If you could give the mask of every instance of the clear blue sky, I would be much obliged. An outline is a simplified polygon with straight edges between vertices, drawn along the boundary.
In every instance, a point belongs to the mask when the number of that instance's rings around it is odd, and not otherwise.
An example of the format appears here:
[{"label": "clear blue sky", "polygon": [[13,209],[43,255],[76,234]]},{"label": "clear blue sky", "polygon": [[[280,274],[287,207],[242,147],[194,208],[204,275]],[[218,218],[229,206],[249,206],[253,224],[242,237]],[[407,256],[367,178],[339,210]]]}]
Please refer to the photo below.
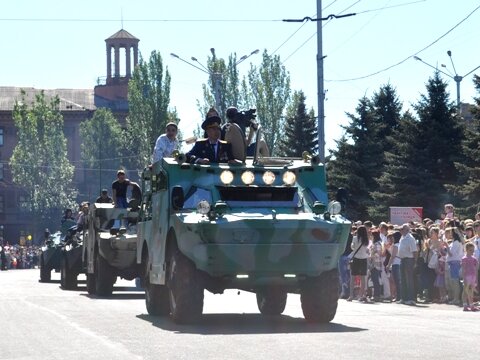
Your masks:
[{"label": "clear blue sky", "polygon": [[[234,51],[239,57],[256,49],[267,50],[280,56],[290,74],[292,89],[305,91],[308,105],[317,111],[316,92],[316,25],[312,22],[304,24],[273,21],[288,18],[316,17],[316,0],[242,0],[165,1],[85,0],[80,2],[45,0],[17,0],[0,2],[0,31],[3,35],[0,60],[0,85],[45,88],[94,88],[97,77],[106,76],[106,53],[104,40],[121,28],[121,18],[123,13],[123,28],[140,39],[139,47],[143,57],[147,58],[152,50],[160,51],[172,77],[171,105],[177,109],[182,120],[181,125],[187,135],[201,119],[195,101],[202,98],[201,84],[206,82],[207,75],[170,56],[172,52],[188,59],[193,55],[205,63],[211,47],[215,48],[218,55],[226,58]],[[357,12],[356,16],[324,22],[323,33],[326,83],[325,122],[327,148],[332,148],[342,131],[339,125],[347,123],[345,112],[354,112],[360,98],[366,94],[369,98],[382,84],[390,83],[396,88],[405,109],[418,100],[434,70],[412,58],[382,73],[359,80],[337,81],[366,76],[393,65],[414,54],[433,65],[446,64],[449,71],[454,71],[446,52],[451,49],[455,66],[460,76],[480,65],[480,49],[477,45],[480,34],[480,10],[476,11],[466,20],[426,50],[419,52],[451,29],[480,5],[480,1],[468,0],[457,1],[443,0],[322,0],[324,15]],[[461,82],[461,101],[470,103],[476,94],[470,75]],[[238,66],[242,75],[246,75],[250,62],[257,66],[261,60],[261,55],[254,55]],[[453,80],[447,77],[452,101],[456,100],[456,88]],[[205,20],[266,20],[262,21],[205,21]],[[56,21],[33,21],[51,18]],[[81,21],[60,21],[76,19]]]}]

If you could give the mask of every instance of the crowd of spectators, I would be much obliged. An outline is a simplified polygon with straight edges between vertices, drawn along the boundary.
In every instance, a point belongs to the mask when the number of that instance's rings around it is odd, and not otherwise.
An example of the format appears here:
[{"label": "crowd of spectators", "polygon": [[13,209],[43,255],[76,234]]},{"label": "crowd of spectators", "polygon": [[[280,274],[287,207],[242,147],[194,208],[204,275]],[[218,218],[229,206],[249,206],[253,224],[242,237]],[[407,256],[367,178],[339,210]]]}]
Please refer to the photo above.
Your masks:
[{"label": "crowd of spectators", "polygon": [[21,246],[17,244],[9,246],[7,243],[4,247],[0,246],[0,270],[19,269],[30,269],[38,267],[39,263],[39,255],[41,251],[39,247],[35,245],[29,246]]},{"label": "crowd of spectators", "polygon": [[417,302],[430,303],[445,303],[464,307],[463,311],[479,311],[478,304],[480,289],[478,281],[479,276],[480,246],[480,212],[472,219],[460,220],[453,215],[453,205],[446,204],[444,218],[438,220],[424,219],[421,223],[413,222],[397,225],[384,222],[375,227],[371,221],[358,221],[353,224],[351,234],[344,253],[339,262],[341,297],[349,301],[356,300],[363,302],[394,302],[414,306]]}]

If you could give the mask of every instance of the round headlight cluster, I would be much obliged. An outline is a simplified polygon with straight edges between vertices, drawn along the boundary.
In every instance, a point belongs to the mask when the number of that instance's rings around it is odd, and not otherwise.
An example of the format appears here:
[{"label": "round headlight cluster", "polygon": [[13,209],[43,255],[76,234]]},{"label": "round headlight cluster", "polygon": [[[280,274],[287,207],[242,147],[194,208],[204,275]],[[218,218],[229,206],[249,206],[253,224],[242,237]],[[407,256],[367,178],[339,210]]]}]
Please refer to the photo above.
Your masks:
[{"label": "round headlight cluster", "polygon": [[244,172],[243,172],[241,176],[241,178],[242,182],[246,185],[250,185],[253,184],[254,180],[255,180],[255,176],[253,172],[248,170]]},{"label": "round headlight cluster", "polygon": [[203,215],[204,215],[208,214],[210,210],[210,206],[209,202],[205,200],[201,200],[197,205],[197,212]]},{"label": "round headlight cluster", "polygon": [[341,203],[337,201],[332,201],[328,204],[327,208],[327,212],[331,214],[331,215],[335,215],[340,214],[341,210]]},{"label": "round headlight cluster", "polygon": [[263,174],[262,178],[265,184],[268,185],[272,185],[274,183],[275,179],[275,174],[271,171],[267,171]]},{"label": "round headlight cluster", "polygon": [[286,171],[283,175],[283,177],[282,178],[285,185],[290,186],[294,185],[296,181],[296,176],[294,172],[290,171]]},{"label": "round headlight cluster", "polygon": [[230,185],[233,181],[234,177],[233,173],[229,170],[224,170],[220,175],[220,179],[223,184],[226,185]]}]

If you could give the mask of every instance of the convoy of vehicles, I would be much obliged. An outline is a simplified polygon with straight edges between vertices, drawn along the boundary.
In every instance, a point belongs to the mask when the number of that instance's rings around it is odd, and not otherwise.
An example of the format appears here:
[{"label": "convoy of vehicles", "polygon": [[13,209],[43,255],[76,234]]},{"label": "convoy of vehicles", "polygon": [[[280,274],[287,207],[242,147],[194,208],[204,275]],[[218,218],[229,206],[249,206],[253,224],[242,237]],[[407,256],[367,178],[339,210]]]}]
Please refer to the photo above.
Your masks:
[{"label": "convoy of vehicles", "polygon": [[300,294],[301,305],[305,319],[311,322],[329,322],[334,318],[337,307],[339,288],[337,264],[348,239],[351,223],[341,215],[341,203],[346,195],[340,191],[337,195],[337,201],[328,201],[324,165],[315,157],[305,153],[303,158],[259,158],[258,154],[240,164],[217,164],[199,165],[186,163],[183,155],[177,152],[173,158],[164,158],[142,172],[142,200],[130,203],[127,209],[116,208],[111,204],[94,204],[90,207],[86,227],[80,235],[72,227],[62,243],[60,233],[53,235],[41,255],[41,281],[49,281],[51,269],[61,269],[62,288],[76,289],[78,273],[86,272],[88,294],[100,296],[110,296],[118,276],[129,280],[140,278],[145,290],[146,308],[150,315],[170,315],[176,323],[191,323],[197,321],[203,313],[204,290],[220,294],[226,289],[239,289],[255,293],[259,310],[264,315],[280,315],[285,309],[288,293]]}]

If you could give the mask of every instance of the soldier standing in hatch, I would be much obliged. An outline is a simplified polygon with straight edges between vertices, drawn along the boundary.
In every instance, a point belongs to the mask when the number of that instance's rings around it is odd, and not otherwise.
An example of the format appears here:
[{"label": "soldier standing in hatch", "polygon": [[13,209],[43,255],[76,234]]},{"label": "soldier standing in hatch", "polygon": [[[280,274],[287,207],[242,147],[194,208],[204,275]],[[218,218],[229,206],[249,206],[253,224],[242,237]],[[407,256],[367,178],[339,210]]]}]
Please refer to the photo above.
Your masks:
[{"label": "soldier standing in hatch", "polygon": [[202,129],[206,131],[207,138],[196,141],[195,145],[193,147],[186,155],[187,161],[193,164],[227,163],[242,163],[239,161],[234,159],[232,151],[231,144],[224,141],[220,140],[221,130],[220,126],[221,122],[221,119],[215,109],[211,108],[207,114],[205,121],[201,125]]},{"label": "soldier standing in hatch", "polygon": [[127,197],[127,189],[130,184],[130,180],[125,178],[125,172],[122,170],[117,170],[117,180],[112,183],[112,195],[115,208],[128,208]]},{"label": "soldier standing in hatch", "polygon": [[100,196],[96,199],[95,203],[112,203],[112,197],[111,199],[108,195],[108,190],[106,189],[102,189]]}]

